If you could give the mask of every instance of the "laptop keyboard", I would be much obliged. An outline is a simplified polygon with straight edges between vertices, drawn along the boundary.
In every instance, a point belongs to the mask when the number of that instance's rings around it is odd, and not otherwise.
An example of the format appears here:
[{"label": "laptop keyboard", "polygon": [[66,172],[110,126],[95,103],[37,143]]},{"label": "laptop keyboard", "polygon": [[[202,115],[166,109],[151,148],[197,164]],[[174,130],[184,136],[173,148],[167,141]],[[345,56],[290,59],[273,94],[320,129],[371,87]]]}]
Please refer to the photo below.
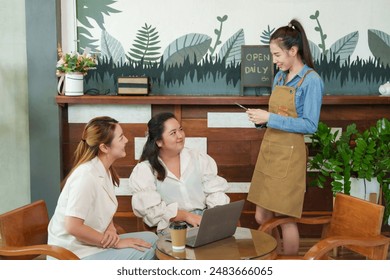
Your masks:
[{"label": "laptop keyboard", "polygon": [[196,228],[192,227],[194,228],[190,228],[187,230],[186,243],[186,244],[191,246],[194,245],[196,240],[199,228],[200,227],[194,227]]}]

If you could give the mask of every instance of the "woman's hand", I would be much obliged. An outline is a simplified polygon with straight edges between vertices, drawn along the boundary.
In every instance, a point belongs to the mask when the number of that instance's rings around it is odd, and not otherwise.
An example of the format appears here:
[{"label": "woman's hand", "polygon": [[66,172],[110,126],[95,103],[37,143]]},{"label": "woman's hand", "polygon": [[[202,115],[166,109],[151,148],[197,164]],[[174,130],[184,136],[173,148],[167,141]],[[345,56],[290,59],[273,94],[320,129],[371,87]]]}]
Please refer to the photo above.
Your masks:
[{"label": "woman's hand", "polygon": [[177,215],[173,220],[174,221],[184,221],[191,225],[195,227],[199,226],[201,222],[202,216],[195,214],[182,210],[178,210]]},{"label": "woman's hand", "polygon": [[109,227],[104,233],[101,242],[101,246],[104,248],[115,248],[119,242],[120,240],[120,238],[115,229],[113,229]]},{"label": "woman's hand", "polygon": [[189,224],[195,227],[198,227],[199,226],[201,222],[202,216],[196,214],[190,213],[188,211],[187,216],[187,217],[185,221]]},{"label": "woman's hand", "polygon": [[263,124],[268,122],[270,113],[264,110],[260,109],[248,109],[246,112],[248,115],[249,120],[255,124]]},{"label": "woman's hand", "polygon": [[151,248],[152,244],[147,242],[142,239],[136,238],[123,238],[125,239],[120,239],[115,248],[119,249],[124,248],[133,248],[143,252],[144,250],[145,252],[145,248],[147,249]]}]

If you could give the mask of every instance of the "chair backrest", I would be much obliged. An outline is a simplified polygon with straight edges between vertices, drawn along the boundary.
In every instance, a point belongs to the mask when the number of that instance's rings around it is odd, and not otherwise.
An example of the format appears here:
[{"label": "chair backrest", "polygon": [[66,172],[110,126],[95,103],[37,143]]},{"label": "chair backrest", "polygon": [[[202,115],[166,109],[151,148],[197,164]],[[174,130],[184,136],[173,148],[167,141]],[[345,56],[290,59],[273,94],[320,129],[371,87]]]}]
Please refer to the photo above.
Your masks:
[{"label": "chair backrest", "polygon": [[[384,206],[370,202],[348,195],[338,193],[336,195],[331,222],[325,237],[339,236],[360,237],[372,237],[379,236],[381,233],[382,222],[384,211]],[[371,248],[355,246],[348,246],[349,249],[359,253],[369,258],[375,258],[375,255],[378,254],[378,247]]]},{"label": "chair backrest", "polygon": [[[9,246],[16,247],[33,245],[46,244],[48,236],[47,230],[49,219],[46,205],[43,199],[0,215],[0,233],[2,240],[2,246]],[[27,259],[31,259],[37,256],[26,256]]]}]

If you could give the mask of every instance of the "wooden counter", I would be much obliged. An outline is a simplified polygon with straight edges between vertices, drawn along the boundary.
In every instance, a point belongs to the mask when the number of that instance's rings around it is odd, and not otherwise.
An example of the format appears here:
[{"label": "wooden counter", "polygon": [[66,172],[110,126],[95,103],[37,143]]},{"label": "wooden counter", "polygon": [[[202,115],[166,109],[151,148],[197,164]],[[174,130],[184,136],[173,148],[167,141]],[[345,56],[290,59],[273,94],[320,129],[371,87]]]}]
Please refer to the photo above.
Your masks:
[{"label": "wooden counter", "polygon": [[[57,104],[61,105],[70,104],[135,104],[168,105],[166,104],[175,105],[231,105],[237,102],[244,105],[268,105],[269,96],[187,96],[167,95],[131,96],[105,95],[98,95],[71,96],[57,95],[56,100]],[[390,104],[390,97],[378,96],[340,96],[331,95],[323,97],[323,105],[357,105],[380,104]]]}]

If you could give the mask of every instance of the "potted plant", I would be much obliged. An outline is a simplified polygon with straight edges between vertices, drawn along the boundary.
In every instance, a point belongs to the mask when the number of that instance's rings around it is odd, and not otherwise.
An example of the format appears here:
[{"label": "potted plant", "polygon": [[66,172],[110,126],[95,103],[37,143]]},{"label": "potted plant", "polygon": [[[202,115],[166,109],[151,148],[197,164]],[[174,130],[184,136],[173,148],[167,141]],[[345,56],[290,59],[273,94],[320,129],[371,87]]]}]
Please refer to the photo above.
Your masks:
[{"label": "potted plant", "polygon": [[347,126],[346,130],[339,136],[338,130],[334,132],[324,123],[320,122],[316,133],[311,136],[314,155],[309,161],[308,165],[309,169],[313,171],[314,179],[312,183],[319,187],[324,187],[328,179],[329,180],[333,193],[342,192],[346,194],[351,194],[351,181],[355,178],[361,179],[369,181],[377,180],[382,188],[383,197],[385,204],[385,208],[384,223],[388,221],[390,214],[390,192],[389,188],[390,178],[390,122],[386,119],[379,119],[375,125],[362,132],[358,131],[354,123]]},{"label": "potted plant", "polygon": [[95,57],[88,54],[88,49],[81,56],[78,52],[68,53],[64,54],[59,46],[58,49],[58,55],[60,58],[57,63],[56,68],[56,74],[60,78],[58,86],[58,92],[61,94],[60,88],[65,78],[64,89],[65,87],[65,95],[83,95],[83,78],[87,73],[91,69],[95,69],[97,62]]}]

